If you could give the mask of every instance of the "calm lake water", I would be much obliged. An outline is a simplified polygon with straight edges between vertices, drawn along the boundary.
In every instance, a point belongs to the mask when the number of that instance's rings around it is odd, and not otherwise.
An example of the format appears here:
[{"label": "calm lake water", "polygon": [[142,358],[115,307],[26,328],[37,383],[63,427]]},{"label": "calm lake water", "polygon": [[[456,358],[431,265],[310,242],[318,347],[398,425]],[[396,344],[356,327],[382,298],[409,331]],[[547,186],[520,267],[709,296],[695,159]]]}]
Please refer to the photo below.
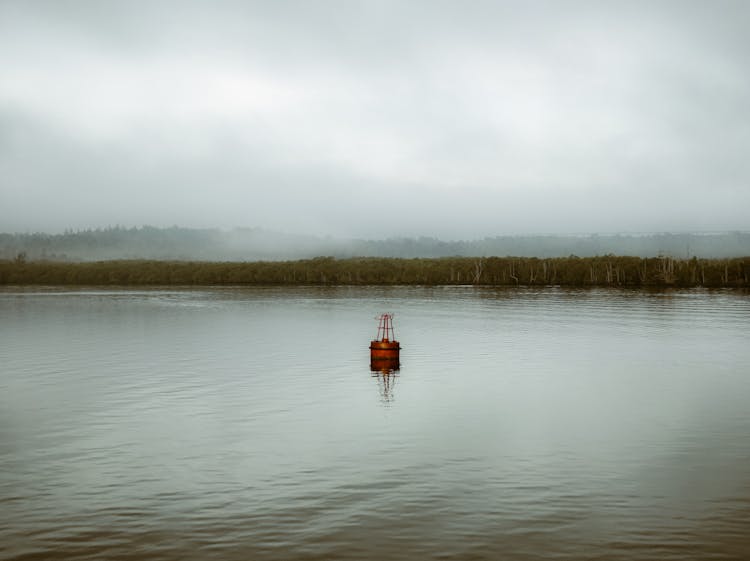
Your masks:
[{"label": "calm lake water", "polygon": [[[296,288],[176,290],[0,289],[0,559],[73,559],[380,560],[403,559],[749,559],[750,548],[750,295],[741,292],[449,288]],[[396,334],[403,347],[400,372],[388,375],[370,371],[368,344],[377,332],[376,315],[394,311]]]}]

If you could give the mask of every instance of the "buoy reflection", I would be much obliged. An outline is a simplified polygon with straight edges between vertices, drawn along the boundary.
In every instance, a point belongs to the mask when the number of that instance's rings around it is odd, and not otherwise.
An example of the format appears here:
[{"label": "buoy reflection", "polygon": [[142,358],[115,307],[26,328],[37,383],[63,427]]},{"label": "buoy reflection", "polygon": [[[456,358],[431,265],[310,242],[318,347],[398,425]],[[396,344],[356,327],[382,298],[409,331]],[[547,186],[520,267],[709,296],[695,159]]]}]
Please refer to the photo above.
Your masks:
[{"label": "buoy reflection", "polygon": [[373,360],[370,365],[372,378],[376,378],[380,389],[381,399],[384,403],[391,403],[394,399],[393,389],[397,381],[400,364],[398,360],[393,361],[387,360]]}]

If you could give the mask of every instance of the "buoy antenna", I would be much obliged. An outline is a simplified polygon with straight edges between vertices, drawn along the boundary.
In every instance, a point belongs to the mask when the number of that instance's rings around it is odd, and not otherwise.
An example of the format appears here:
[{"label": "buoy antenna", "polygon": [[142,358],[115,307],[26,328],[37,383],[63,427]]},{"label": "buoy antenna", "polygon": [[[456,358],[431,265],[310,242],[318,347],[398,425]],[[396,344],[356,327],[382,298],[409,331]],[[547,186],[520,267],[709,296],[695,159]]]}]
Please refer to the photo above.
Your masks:
[{"label": "buoy antenna", "polygon": [[392,320],[393,320],[393,313],[385,313],[380,315],[379,320],[377,339],[376,340],[387,342],[388,341],[395,341],[395,338]]}]

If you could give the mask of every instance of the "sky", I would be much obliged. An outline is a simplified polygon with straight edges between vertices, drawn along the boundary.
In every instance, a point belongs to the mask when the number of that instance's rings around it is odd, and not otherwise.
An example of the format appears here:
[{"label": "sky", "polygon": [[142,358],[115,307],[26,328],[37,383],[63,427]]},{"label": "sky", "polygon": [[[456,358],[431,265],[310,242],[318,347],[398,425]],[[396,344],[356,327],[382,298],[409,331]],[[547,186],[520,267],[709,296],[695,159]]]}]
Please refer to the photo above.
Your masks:
[{"label": "sky", "polygon": [[0,0],[0,232],[25,232],[141,225],[211,228],[258,227],[276,231],[342,237],[434,236],[444,239],[473,239],[506,234],[749,230],[750,219],[750,1],[581,1],[305,0],[299,1],[83,0]]}]

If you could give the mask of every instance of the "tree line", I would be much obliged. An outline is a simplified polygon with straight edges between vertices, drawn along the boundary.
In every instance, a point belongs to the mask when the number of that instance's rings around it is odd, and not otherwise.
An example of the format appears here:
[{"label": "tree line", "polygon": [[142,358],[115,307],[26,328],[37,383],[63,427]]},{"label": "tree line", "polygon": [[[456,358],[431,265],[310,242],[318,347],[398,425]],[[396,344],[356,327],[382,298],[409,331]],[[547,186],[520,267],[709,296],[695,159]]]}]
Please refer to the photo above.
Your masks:
[{"label": "tree line", "polygon": [[23,234],[0,233],[0,259],[13,259],[18,253],[25,253],[33,260],[68,261],[93,261],[125,259],[215,261],[243,261],[308,259],[321,255],[330,255],[341,259],[360,256],[375,257],[428,258],[463,256],[519,255],[542,258],[565,257],[571,254],[586,257],[609,254],[648,257],[670,255],[682,258],[730,258],[750,255],[750,232],[620,234],[562,235],[523,235],[487,237],[474,240],[448,241],[427,237],[373,240],[334,238],[287,234],[255,228],[237,228],[227,231],[215,229],[159,228],[145,226],[138,228],[118,227],[65,232],[60,234],[31,233]]},{"label": "tree line", "polygon": [[0,261],[0,285],[152,285],[423,285],[568,286],[677,287],[750,287],[750,257],[727,259],[680,259],[669,257],[645,258],[609,255],[593,257],[570,256],[561,258],[509,257],[384,258],[348,258],[318,257],[312,259],[289,261],[222,262],[129,260],[70,263],[46,261],[27,261],[22,253],[14,259]]}]

